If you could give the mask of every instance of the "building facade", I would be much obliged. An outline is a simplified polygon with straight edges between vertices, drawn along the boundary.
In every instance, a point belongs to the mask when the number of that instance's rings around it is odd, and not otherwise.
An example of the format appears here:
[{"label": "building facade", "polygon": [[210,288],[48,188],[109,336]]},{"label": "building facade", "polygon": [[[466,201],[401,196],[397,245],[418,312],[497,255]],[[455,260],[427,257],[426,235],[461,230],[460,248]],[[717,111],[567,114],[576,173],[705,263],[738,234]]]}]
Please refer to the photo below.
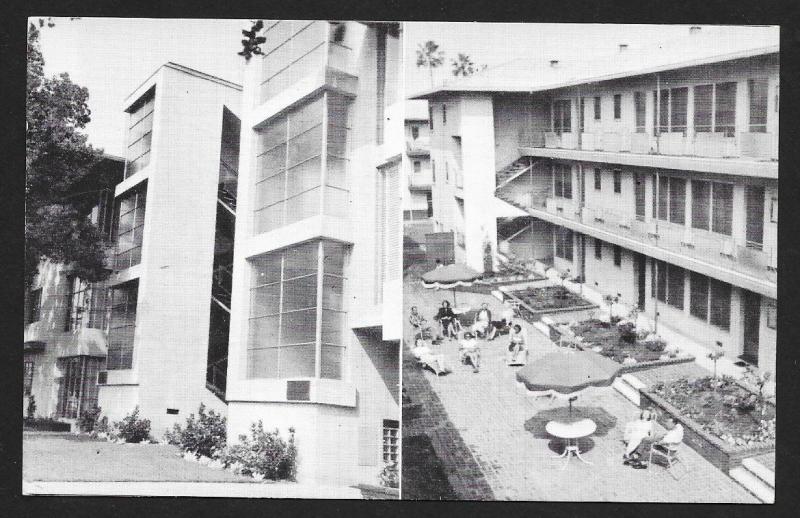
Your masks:
[{"label": "building facade", "polygon": [[430,158],[430,143],[429,124],[426,101],[407,101],[405,107],[405,150],[403,160],[403,167],[405,186],[403,193],[403,219],[405,225],[409,225],[431,223],[433,214],[432,186],[433,180]]},{"label": "building facade", "polygon": [[230,351],[227,372],[228,437],[247,433],[251,423],[258,420],[284,434],[294,427],[299,452],[298,480],[332,484],[374,483],[385,464],[399,461],[399,353],[401,298],[401,205],[400,170],[403,151],[403,108],[399,98],[401,37],[399,24],[283,20],[266,22],[263,55],[250,60],[246,67],[242,111],[242,129],[230,333]]},{"label": "building facade", "polygon": [[[774,374],[777,315],[778,106],[779,70],[777,31],[735,41],[718,30],[694,27],[679,47],[654,51],[621,45],[616,55],[577,65],[553,60],[543,63],[528,63],[515,82],[496,80],[503,72],[422,93],[432,106],[432,168],[453,180],[434,184],[434,216],[465,236],[457,240],[457,250],[471,267],[483,270],[481,250],[488,234],[501,254],[536,260],[584,283],[584,287],[637,306],[661,326],[687,336],[711,350],[721,346],[728,361],[740,367],[751,365]],[[495,197],[527,214],[497,244],[497,213],[487,209]]]},{"label": "building facade", "polygon": [[[109,289],[106,282],[88,282],[79,276],[67,265],[44,261],[39,265],[39,272],[25,295],[24,310],[25,325],[24,336],[23,414],[27,415],[29,401],[33,399],[35,407],[34,416],[47,417],[73,422],[86,410],[92,409],[98,402],[98,373],[105,368],[109,319],[108,304]],[[113,191],[103,188],[97,194],[98,202],[89,217],[105,237],[111,235],[113,209]],[[124,159],[104,155],[97,166],[108,179],[108,184],[113,185],[123,178]]]},{"label": "building facade", "polygon": [[238,161],[240,86],[174,63],[164,64],[125,100],[127,154],[123,179],[116,185],[112,237],[114,243],[113,272],[106,282],[110,286],[108,348],[105,369],[100,372],[98,402],[103,414],[115,422],[139,407],[141,416],[150,420],[152,433],[157,437],[198,409],[200,403],[225,414],[225,368],[230,307],[230,295]]}]

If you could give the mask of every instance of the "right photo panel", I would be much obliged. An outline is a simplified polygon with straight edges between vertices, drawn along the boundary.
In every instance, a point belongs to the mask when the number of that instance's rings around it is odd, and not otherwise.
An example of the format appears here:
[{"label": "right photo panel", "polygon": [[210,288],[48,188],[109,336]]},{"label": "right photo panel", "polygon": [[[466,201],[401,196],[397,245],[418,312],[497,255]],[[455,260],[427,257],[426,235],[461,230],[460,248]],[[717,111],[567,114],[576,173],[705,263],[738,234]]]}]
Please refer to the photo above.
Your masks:
[{"label": "right photo panel", "polygon": [[775,479],[779,78],[779,26],[443,23],[412,22],[403,24],[405,144],[402,160],[403,258],[402,439],[401,495],[402,499],[743,503],[774,503]]}]

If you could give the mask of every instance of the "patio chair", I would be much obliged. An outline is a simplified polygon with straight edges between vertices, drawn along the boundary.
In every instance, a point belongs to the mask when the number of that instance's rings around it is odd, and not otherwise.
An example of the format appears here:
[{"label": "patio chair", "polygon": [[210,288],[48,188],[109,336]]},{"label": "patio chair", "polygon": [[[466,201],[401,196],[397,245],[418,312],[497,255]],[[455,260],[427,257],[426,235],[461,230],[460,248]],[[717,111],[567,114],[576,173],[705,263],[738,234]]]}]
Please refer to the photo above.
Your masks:
[{"label": "patio chair", "polygon": [[648,465],[652,466],[654,456],[659,457],[665,460],[666,464],[665,468],[676,481],[680,478],[676,473],[673,467],[680,463],[687,473],[689,469],[678,454],[680,445],[681,443],[674,444],[660,443],[662,444],[656,443],[651,446],[649,457]]}]

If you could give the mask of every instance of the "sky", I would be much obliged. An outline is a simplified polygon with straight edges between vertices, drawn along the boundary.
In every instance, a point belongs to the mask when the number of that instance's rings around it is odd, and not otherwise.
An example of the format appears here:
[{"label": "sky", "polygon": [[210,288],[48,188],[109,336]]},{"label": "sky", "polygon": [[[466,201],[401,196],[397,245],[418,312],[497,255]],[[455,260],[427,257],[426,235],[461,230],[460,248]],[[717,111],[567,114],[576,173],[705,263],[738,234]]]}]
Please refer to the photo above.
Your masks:
[{"label": "sky", "polygon": [[[41,29],[41,43],[47,76],[67,71],[75,83],[88,88],[92,120],[86,128],[90,143],[108,153],[124,156],[124,119],[122,112],[124,99],[162,64],[171,61],[241,84],[245,60],[236,54],[240,49],[241,29],[250,27],[250,20],[83,18],[75,20],[54,18],[55,27]],[[613,53],[621,42],[632,47],[688,35],[688,25],[547,24],[411,22],[404,24],[405,92],[410,95],[431,87],[428,69],[415,67],[417,45],[433,39],[445,53],[445,65],[436,71],[434,82],[452,79],[450,60],[460,53],[468,54],[475,63],[490,67],[543,52],[554,59],[564,60],[590,52]]]}]

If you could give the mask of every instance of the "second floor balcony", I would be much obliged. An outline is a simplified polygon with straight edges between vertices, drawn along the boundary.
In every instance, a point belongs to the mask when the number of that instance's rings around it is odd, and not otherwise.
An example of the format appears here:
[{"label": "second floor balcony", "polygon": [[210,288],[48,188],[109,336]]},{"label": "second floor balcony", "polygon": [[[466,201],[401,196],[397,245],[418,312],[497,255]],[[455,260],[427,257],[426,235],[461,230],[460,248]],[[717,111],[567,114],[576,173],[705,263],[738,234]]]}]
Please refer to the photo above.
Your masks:
[{"label": "second floor balcony", "polygon": [[433,177],[431,169],[426,169],[418,172],[414,172],[408,175],[408,188],[414,190],[429,190],[433,184]]},{"label": "second floor balcony", "polygon": [[565,132],[561,133],[549,132],[533,132],[519,143],[523,147],[590,151],[713,158],[737,158],[760,161],[773,161],[778,159],[778,136],[772,133],[740,132],[731,135],[721,132],[697,132],[690,136],[684,132],[666,132],[657,136],[642,132],[632,132],[614,131],[612,132]]},{"label": "second floor balcony", "polygon": [[415,139],[406,139],[406,151],[407,155],[412,156],[426,156],[430,155],[430,141],[428,137],[421,136]]}]

